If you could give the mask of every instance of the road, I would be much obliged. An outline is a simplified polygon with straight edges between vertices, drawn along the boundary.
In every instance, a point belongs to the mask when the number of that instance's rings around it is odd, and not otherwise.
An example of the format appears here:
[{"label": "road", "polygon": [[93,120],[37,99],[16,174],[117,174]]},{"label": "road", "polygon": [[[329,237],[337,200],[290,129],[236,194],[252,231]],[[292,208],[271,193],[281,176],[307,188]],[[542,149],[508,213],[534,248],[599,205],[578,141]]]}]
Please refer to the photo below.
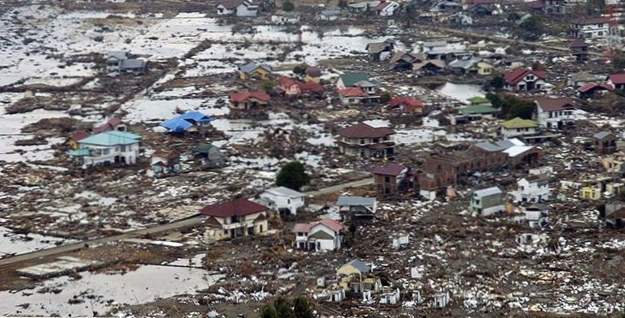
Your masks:
[{"label": "road", "polygon": [[[150,234],[157,234],[181,229],[198,225],[202,223],[204,217],[200,215],[196,215],[188,218],[170,223],[132,231],[117,235],[111,236],[79,242],[22,254],[0,259],[0,266],[6,266],[21,262],[28,261],[75,251],[85,248],[115,242],[122,240],[140,237]],[[330,193],[338,192],[351,187],[359,187],[373,184],[373,178],[358,180],[328,187],[318,190],[303,193],[308,197],[312,197]]]}]

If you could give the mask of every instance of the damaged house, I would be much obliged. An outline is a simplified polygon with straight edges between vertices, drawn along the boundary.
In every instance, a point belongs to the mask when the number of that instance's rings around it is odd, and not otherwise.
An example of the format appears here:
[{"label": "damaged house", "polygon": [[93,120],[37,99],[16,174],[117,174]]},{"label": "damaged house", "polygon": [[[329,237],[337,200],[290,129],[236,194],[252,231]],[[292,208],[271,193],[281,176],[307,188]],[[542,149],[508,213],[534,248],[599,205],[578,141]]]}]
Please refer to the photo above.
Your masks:
[{"label": "damaged house", "polygon": [[240,198],[231,201],[208,205],[200,210],[200,213],[208,218],[203,222],[206,227],[205,234],[206,241],[211,241],[258,235],[263,234],[269,230],[267,208],[259,204],[244,198]]},{"label": "damaged house", "polygon": [[270,96],[266,92],[262,91],[253,91],[243,90],[230,95],[230,108],[233,112],[247,114],[253,114],[262,113],[266,112],[269,106]]},{"label": "damaged house", "polygon": [[359,294],[367,291],[378,292],[382,287],[381,280],[372,274],[371,266],[360,260],[352,260],[352,261],[341,266],[337,271],[337,276],[341,278],[339,284],[343,289],[350,290],[354,293]]},{"label": "damaged house", "polygon": [[374,198],[354,196],[339,196],[336,203],[343,220],[350,220],[364,218],[372,218],[376,212],[377,206],[377,200]]},{"label": "damaged house", "polygon": [[599,207],[599,216],[604,222],[607,227],[621,229],[625,228],[625,202],[617,201],[613,201],[605,204]]},{"label": "damaged house", "polygon": [[299,209],[305,206],[304,194],[294,190],[284,187],[275,187],[267,190],[260,195],[260,200],[271,209],[278,212],[282,215],[296,215],[298,210]]},{"label": "damaged house", "polygon": [[222,0],[217,6],[217,14],[222,16],[233,15],[239,17],[255,17],[258,12],[258,6],[249,0]]},{"label": "damaged house", "polygon": [[378,62],[386,60],[393,54],[394,46],[393,40],[390,39],[383,42],[370,43],[366,45],[366,49],[368,53],[369,60],[374,62]]},{"label": "damaged house", "polygon": [[299,223],[294,226],[293,231],[296,235],[295,240],[295,244],[298,249],[317,252],[326,251],[332,251],[340,249],[342,244],[344,227],[340,222],[333,220],[326,219],[309,223]]},{"label": "damaged house", "polygon": [[388,127],[373,127],[365,123],[360,123],[338,130],[338,140],[340,152],[348,155],[371,159],[376,158],[382,159],[394,157],[394,144],[392,137],[395,133],[394,130]]},{"label": "damaged house", "polygon": [[374,177],[376,188],[378,198],[386,198],[397,197],[400,193],[412,190],[415,186],[415,174],[409,167],[396,163],[390,163],[385,165],[376,167],[371,171]]},{"label": "damaged house", "polygon": [[471,194],[470,209],[475,214],[482,216],[487,216],[502,212],[505,210],[504,194],[502,190],[498,187],[491,187],[489,188],[483,189],[475,191]]},{"label": "damaged house", "polygon": [[219,149],[219,148],[211,144],[200,144],[193,149],[193,156],[200,160],[201,166],[204,168],[219,168],[225,166],[226,159]]},{"label": "damaged house", "polygon": [[152,156],[150,160],[150,165],[151,171],[154,176],[158,177],[166,175],[176,174],[182,170],[182,167],[180,163],[180,154],[174,151],[167,152],[160,150],[155,152]]}]

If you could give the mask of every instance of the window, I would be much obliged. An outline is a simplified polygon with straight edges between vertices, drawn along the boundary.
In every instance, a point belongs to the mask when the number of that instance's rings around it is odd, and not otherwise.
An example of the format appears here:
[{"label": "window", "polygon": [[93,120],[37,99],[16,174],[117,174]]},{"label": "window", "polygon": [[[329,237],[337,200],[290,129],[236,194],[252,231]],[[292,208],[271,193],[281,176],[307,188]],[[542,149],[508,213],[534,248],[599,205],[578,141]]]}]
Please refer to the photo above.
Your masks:
[{"label": "window", "polygon": [[120,151],[122,152],[126,152],[127,150],[126,151],[126,147],[127,146],[123,145],[120,147]]},{"label": "window", "polygon": [[110,154],[110,149],[102,149],[102,155],[106,155]]},{"label": "window", "polygon": [[365,144],[365,139],[360,139],[360,144]]},{"label": "window", "polygon": [[385,182],[388,183],[390,182],[390,177],[389,176],[385,176],[384,179]]},{"label": "window", "polygon": [[224,230],[223,233],[224,231],[224,235],[228,235],[228,230]]}]

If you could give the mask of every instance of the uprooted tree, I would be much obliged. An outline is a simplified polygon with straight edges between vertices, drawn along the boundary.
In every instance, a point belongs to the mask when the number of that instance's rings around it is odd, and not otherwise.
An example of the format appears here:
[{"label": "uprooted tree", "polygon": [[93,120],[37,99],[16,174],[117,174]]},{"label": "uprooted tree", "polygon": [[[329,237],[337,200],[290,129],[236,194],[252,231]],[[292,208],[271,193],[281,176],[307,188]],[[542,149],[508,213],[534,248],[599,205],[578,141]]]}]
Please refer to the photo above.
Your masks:
[{"label": "uprooted tree", "polygon": [[279,172],[276,178],[276,185],[286,187],[295,190],[299,190],[303,186],[309,183],[310,179],[309,175],[306,173],[305,166],[301,162],[297,161],[292,161],[283,166]]}]

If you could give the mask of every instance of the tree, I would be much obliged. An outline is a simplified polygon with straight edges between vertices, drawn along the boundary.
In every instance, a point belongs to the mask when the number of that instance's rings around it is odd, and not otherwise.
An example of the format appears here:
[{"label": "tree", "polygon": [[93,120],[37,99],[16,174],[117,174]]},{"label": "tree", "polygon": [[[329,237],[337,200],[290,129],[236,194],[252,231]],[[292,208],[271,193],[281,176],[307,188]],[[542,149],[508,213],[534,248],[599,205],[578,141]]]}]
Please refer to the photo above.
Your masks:
[{"label": "tree", "polygon": [[296,318],[312,318],[314,317],[313,312],[307,299],[303,297],[299,297],[294,300],[294,313]]},{"label": "tree", "polygon": [[279,318],[278,314],[275,308],[272,304],[267,304],[262,309],[260,317],[263,318]]},{"label": "tree", "polygon": [[268,80],[261,82],[261,86],[264,91],[268,92],[272,91],[275,86],[275,83],[272,81]]},{"label": "tree", "polygon": [[504,103],[500,97],[496,94],[491,93],[487,93],[485,97],[486,97],[494,108],[501,109]]},{"label": "tree", "polygon": [[505,84],[505,81],[503,77],[504,76],[498,75],[491,79],[491,80],[489,83],[490,86],[495,89],[498,90],[503,88]]},{"label": "tree", "polygon": [[624,68],[625,70],[625,55],[624,53],[619,51],[613,58],[612,61],[612,63],[616,71],[622,71]]},{"label": "tree", "polygon": [[511,95],[506,95],[501,98],[503,103],[501,109],[502,114],[508,119],[518,117],[525,119],[531,119],[535,108],[535,104],[531,101],[522,99]]},{"label": "tree", "polygon": [[538,16],[531,16],[526,18],[521,22],[519,26],[520,30],[520,36],[525,40],[529,40],[533,41],[538,40],[543,33],[544,33],[545,29],[543,22]]},{"label": "tree", "polygon": [[290,12],[288,11],[293,11],[295,8],[294,4],[288,0],[287,0],[283,2],[282,9],[285,11]]},{"label": "tree", "polygon": [[274,306],[279,318],[295,318],[295,315],[290,303],[287,299],[280,297],[274,301]]},{"label": "tree", "polygon": [[304,75],[308,66],[307,64],[299,64],[295,66],[292,71],[294,74],[303,75]]},{"label": "tree", "polygon": [[383,104],[385,104],[391,100],[391,94],[389,92],[385,92],[381,94],[380,98],[380,102]]},{"label": "tree", "polygon": [[309,175],[306,173],[304,165],[298,161],[292,161],[283,166],[279,172],[276,178],[276,186],[283,186],[295,190],[299,190],[303,186],[309,183],[310,179]]}]

